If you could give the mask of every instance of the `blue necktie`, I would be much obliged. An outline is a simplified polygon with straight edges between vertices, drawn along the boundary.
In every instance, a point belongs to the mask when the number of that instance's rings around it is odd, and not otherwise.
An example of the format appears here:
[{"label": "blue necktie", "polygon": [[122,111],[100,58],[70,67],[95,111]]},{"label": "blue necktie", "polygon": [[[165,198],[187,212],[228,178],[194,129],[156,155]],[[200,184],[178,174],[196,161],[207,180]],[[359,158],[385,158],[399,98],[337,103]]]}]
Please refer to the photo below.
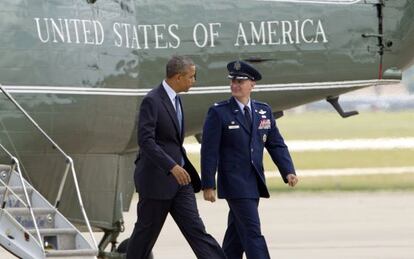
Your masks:
[{"label": "blue necktie", "polygon": [[247,126],[248,126],[251,131],[252,123],[252,122],[250,110],[248,106],[245,106],[244,109],[244,114]]},{"label": "blue necktie", "polygon": [[[183,128],[182,121],[182,112],[180,102],[181,104],[180,97],[177,95],[176,94],[175,101],[176,113],[178,121],[179,126],[179,130],[180,136],[181,138],[182,132],[182,126]],[[183,157],[181,157],[181,166],[184,166],[185,162]]]},{"label": "blue necktie", "polygon": [[176,113],[179,125],[180,134],[181,136],[182,130],[182,113],[180,103],[180,98],[177,94],[175,98],[175,103]]}]

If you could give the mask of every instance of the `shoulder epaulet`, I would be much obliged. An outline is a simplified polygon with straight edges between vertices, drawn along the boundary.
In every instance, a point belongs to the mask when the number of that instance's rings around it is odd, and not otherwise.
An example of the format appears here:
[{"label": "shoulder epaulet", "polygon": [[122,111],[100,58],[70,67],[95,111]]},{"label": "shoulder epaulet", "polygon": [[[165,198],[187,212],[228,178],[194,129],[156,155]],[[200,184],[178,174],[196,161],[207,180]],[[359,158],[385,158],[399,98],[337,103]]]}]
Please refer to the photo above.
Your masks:
[{"label": "shoulder epaulet", "polygon": [[253,100],[254,103],[260,105],[267,106],[265,107],[270,107],[267,103],[258,101],[257,100]]},{"label": "shoulder epaulet", "polygon": [[214,105],[215,107],[220,106],[221,106],[225,105],[229,103],[229,100],[226,100],[222,101],[214,103]]}]

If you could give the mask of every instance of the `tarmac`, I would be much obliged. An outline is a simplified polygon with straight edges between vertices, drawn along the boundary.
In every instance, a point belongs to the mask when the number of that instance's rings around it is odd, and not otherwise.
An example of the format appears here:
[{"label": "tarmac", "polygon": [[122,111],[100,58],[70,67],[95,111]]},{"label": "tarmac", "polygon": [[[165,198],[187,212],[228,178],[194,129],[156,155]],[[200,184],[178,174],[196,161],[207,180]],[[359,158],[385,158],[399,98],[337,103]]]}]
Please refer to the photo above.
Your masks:
[{"label": "tarmac", "polygon": [[[259,207],[263,234],[266,238],[271,258],[282,259],[370,259],[414,259],[414,192],[346,192],[342,193],[334,192],[327,193],[287,193],[281,194],[273,193],[270,199],[261,199]],[[155,259],[192,259],[196,258],[172,218],[169,216],[153,250]],[[204,201],[201,195],[197,195],[199,212],[206,226],[208,232],[214,236],[220,244],[224,235],[228,210],[227,203],[223,200],[219,200],[214,203]],[[128,237],[135,221],[136,196],[131,205],[130,212],[125,215],[127,233],[122,233],[121,238]]]},{"label": "tarmac", "polygon": [[[259,207],[263,234],[266,238],[271,258],[282,259],[371,259],[409,259],[414,258],[414,192],[338,192],[316,193],[298,193],[292,192],[283,194],[273,193],[271,199],[261,199]],[[153,250],[155,259],[192,259],[196,258],[191,249],[170,216],[169,216]],[[208,231],[221,243],[226,227],[226,221],[228,209],[227,204],[224,200],[219,200],[214,203],[204,201],[201,195],[197,193],[197,199],[199,211]],[[129,212],[124,214],[126,231],[120,235],[120,241],[130,236],[136,217],[134,213],[138,196],[134,196]],[[14,258],[1,248],[0,255],[1,259]],[[97,240],[101,237],[102,233],[95,233]]]}]

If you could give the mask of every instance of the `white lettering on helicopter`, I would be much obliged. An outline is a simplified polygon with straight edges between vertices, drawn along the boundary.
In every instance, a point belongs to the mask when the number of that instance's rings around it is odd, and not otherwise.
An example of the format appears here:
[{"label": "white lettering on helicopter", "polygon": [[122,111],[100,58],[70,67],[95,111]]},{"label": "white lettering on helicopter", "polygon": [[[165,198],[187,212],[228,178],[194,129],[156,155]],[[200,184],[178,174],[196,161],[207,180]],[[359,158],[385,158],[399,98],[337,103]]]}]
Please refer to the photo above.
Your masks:
[{"label": "white lettering on helicopter", "polygon": [[184,30],[177,24],[133,24],[117,22],[112,23],[111,27],[106,27],[98,20],[69,19],[65,18],[41,18],[34,18],[38,39],[43,43],[56,43],[94,45],[112,44],[112,45],[120,48],[135,49],[176,49],[180,47],[182,42],[188,43],[192,43],[199,48],[214,48],[220,42],[222,35],[226,30],[225,42],[234,38],[233,46],[279,45],[310,44],[327,43],[328,39],[323,24],[321,20],[314,20],[310,19],[289,21],[285,20],[262,21],[256,22],[240,22],[234,30],[234,36],[228,34],[229,29],[224,27],[221,23],[217,22],[211,23],[198,23],[191,27],[192,39],[183,39],[179,34],[191,35],[187,25]]},{"label": "white lettering on helicopter", "polygon": [[113,32],[116,34],[114,42],[114,46],[136,49],[150,49],[150,41],[154,44],[153,48],[157,49],[178,48],[180,45],[180,39],[175,32],[178,28],[178,24],[172,24],[168,25],[163,24],[149,25],[133,25],[126,23],[113,23]]},{"label": "white lettering on helicopter", "polygon": [[[60,18],[56,19],[50,18],[34,18],[36,24],[37,32],[38,37],[41,42],[45,43],[49,42],[58,43],[90,44],[97,45],[101,45],[104,41],[104,32],[102,24],[98,21],[94,20],[68,19],[64,19]],[[41,19],[44,26],[45,27],[41,27]]]},{"label": "white lettering on helicopter", "polygon": [[317,43],[321,42],[326,43],[328,42],[321,20],[315,22],[309,18],[303,21],[295,20],[293,22],[289,21],[263,21],[259,23],[249,22],[249,26],[243,23],[239,23],[236,41],[234,46],[255,46],[256,44],[267,45],[288,45],[306,43]]}]

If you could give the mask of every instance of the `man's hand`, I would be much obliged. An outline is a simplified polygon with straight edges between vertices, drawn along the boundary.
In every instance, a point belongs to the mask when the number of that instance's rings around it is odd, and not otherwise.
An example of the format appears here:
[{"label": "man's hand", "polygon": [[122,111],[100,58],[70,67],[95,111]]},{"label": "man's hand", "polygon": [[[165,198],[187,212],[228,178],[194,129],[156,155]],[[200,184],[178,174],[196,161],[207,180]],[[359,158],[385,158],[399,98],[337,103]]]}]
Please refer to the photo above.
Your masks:
[{"label": "man's hand", "polygon": [[211,188],[207,189],[204,189],[203,192],[204,198],[206,201],[215,202],[216,199],[215,190]]},{"label": "man's hand", "polygon": [[179,184],[182,185],[186,185],[190,183],[191,181],[190,175],[188,173],[185,169],[178,165],[175,165],[170,171],[176,179]]},{"label": "man's hand", "polygon": [[298,182],[299,181],[296,175],[294,174],[288,174],[287,176],[288,184],[290,187],[294,187]]}]

